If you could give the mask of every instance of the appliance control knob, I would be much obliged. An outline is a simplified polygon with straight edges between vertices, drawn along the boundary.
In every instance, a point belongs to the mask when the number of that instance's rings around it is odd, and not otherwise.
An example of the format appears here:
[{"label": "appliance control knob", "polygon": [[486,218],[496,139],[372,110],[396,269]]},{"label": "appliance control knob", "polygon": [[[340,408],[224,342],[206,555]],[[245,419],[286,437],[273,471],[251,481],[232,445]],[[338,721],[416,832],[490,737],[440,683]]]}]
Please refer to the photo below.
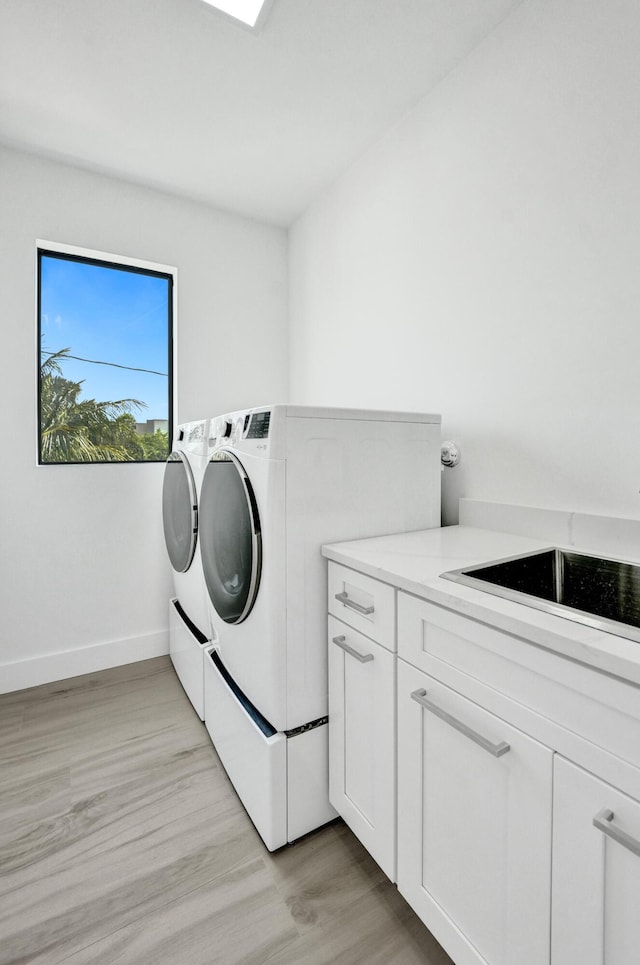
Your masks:
[{"label": "appliance control knob", "polygon": [[232,430],[232,424],[229,420],[225,422],[224,430],[222,434],[224,439],[225,438],[229,438],[231,434]]}]

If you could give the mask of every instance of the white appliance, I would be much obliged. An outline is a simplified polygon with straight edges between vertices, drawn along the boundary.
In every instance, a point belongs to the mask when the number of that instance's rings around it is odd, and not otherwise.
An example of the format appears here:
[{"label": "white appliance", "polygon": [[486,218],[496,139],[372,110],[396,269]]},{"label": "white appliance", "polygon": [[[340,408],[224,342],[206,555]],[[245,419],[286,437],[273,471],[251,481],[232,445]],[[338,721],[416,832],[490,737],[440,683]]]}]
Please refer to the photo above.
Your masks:
[{"label": "white appliance", "polygon": [[169,606],[170,654],[176,672],[199,717],[204,720],[204,652],[210,644],[210,625],[198,534],[198,513],[200,489],[209,454],[208,441],[209,419],[177,426],[172,451],[166,463],[163,483],[162,508],[165,541],[173,571],[174,589],[175,595]]},{"label": "white appliance", "polygon": [[274,850],[335,817],[328,800],[327,708],[326,571],[320,548],[323,543],[440,526],[440,416],[434,415],[275,405],[234,413],[211,420],[209,437],[214,447],[203,478],[200,515],[201,552],[208,593],[214,647],[205,660],[205,723],[220,757],[249,814],[268,848]]}]

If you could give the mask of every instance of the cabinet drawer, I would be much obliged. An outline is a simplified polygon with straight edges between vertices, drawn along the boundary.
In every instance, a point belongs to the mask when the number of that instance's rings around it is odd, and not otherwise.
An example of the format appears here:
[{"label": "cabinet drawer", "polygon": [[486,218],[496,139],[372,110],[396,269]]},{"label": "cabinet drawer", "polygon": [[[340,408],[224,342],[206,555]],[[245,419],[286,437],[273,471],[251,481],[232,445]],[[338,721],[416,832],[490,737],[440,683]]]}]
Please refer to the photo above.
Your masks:
[{"label": "cabinet drawer", "polygon": [[395,651],[395,600],[396,592],[393,587],[337,563],[329,562],[328,577],[328,608],[330,613],[348,625],[376,641],[389,650]]}]

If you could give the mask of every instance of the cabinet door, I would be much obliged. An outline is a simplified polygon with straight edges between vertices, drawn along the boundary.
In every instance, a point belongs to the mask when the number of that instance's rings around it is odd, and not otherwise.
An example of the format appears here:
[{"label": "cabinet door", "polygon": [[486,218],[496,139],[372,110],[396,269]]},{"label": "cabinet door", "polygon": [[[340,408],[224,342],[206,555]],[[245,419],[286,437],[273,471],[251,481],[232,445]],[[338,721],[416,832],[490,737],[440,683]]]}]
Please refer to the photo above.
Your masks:
[{"label": "cabinet door", "polygon": [[552,928],[552,965],[637,965],[640,955],[640,803],[632,799],[560,757],[556,757],[554,779],[553,883]]},{"label": "cabinet door", "polygon": [[399,659],[398,666],[398,888],[458,965],[544,965],[549,962],[550,927],[552,776],[552,752],[474,703]]},{"label": "cabinet door", "polygon": [[329,794],[331,803],[391,880],[395,878],[395,655],[334,618],[329,617]]}]

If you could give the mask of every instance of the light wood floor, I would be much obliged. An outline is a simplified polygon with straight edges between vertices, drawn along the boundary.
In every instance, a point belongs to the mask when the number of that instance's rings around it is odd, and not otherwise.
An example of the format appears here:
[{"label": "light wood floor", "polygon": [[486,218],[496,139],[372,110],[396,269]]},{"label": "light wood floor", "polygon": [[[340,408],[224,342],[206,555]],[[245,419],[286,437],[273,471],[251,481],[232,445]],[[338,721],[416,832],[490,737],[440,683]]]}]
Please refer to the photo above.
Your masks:
[{"label": "light wood floor", "polygon": [[451,965],[450,960],[343,823],[339,821],[272,855],[267,852],[239,802],[208,737],[177,681],[168,658],[164,657],[0,696],[0,963],[51,965],[236,965],[323,965],[329,963],[376,965]]}]

